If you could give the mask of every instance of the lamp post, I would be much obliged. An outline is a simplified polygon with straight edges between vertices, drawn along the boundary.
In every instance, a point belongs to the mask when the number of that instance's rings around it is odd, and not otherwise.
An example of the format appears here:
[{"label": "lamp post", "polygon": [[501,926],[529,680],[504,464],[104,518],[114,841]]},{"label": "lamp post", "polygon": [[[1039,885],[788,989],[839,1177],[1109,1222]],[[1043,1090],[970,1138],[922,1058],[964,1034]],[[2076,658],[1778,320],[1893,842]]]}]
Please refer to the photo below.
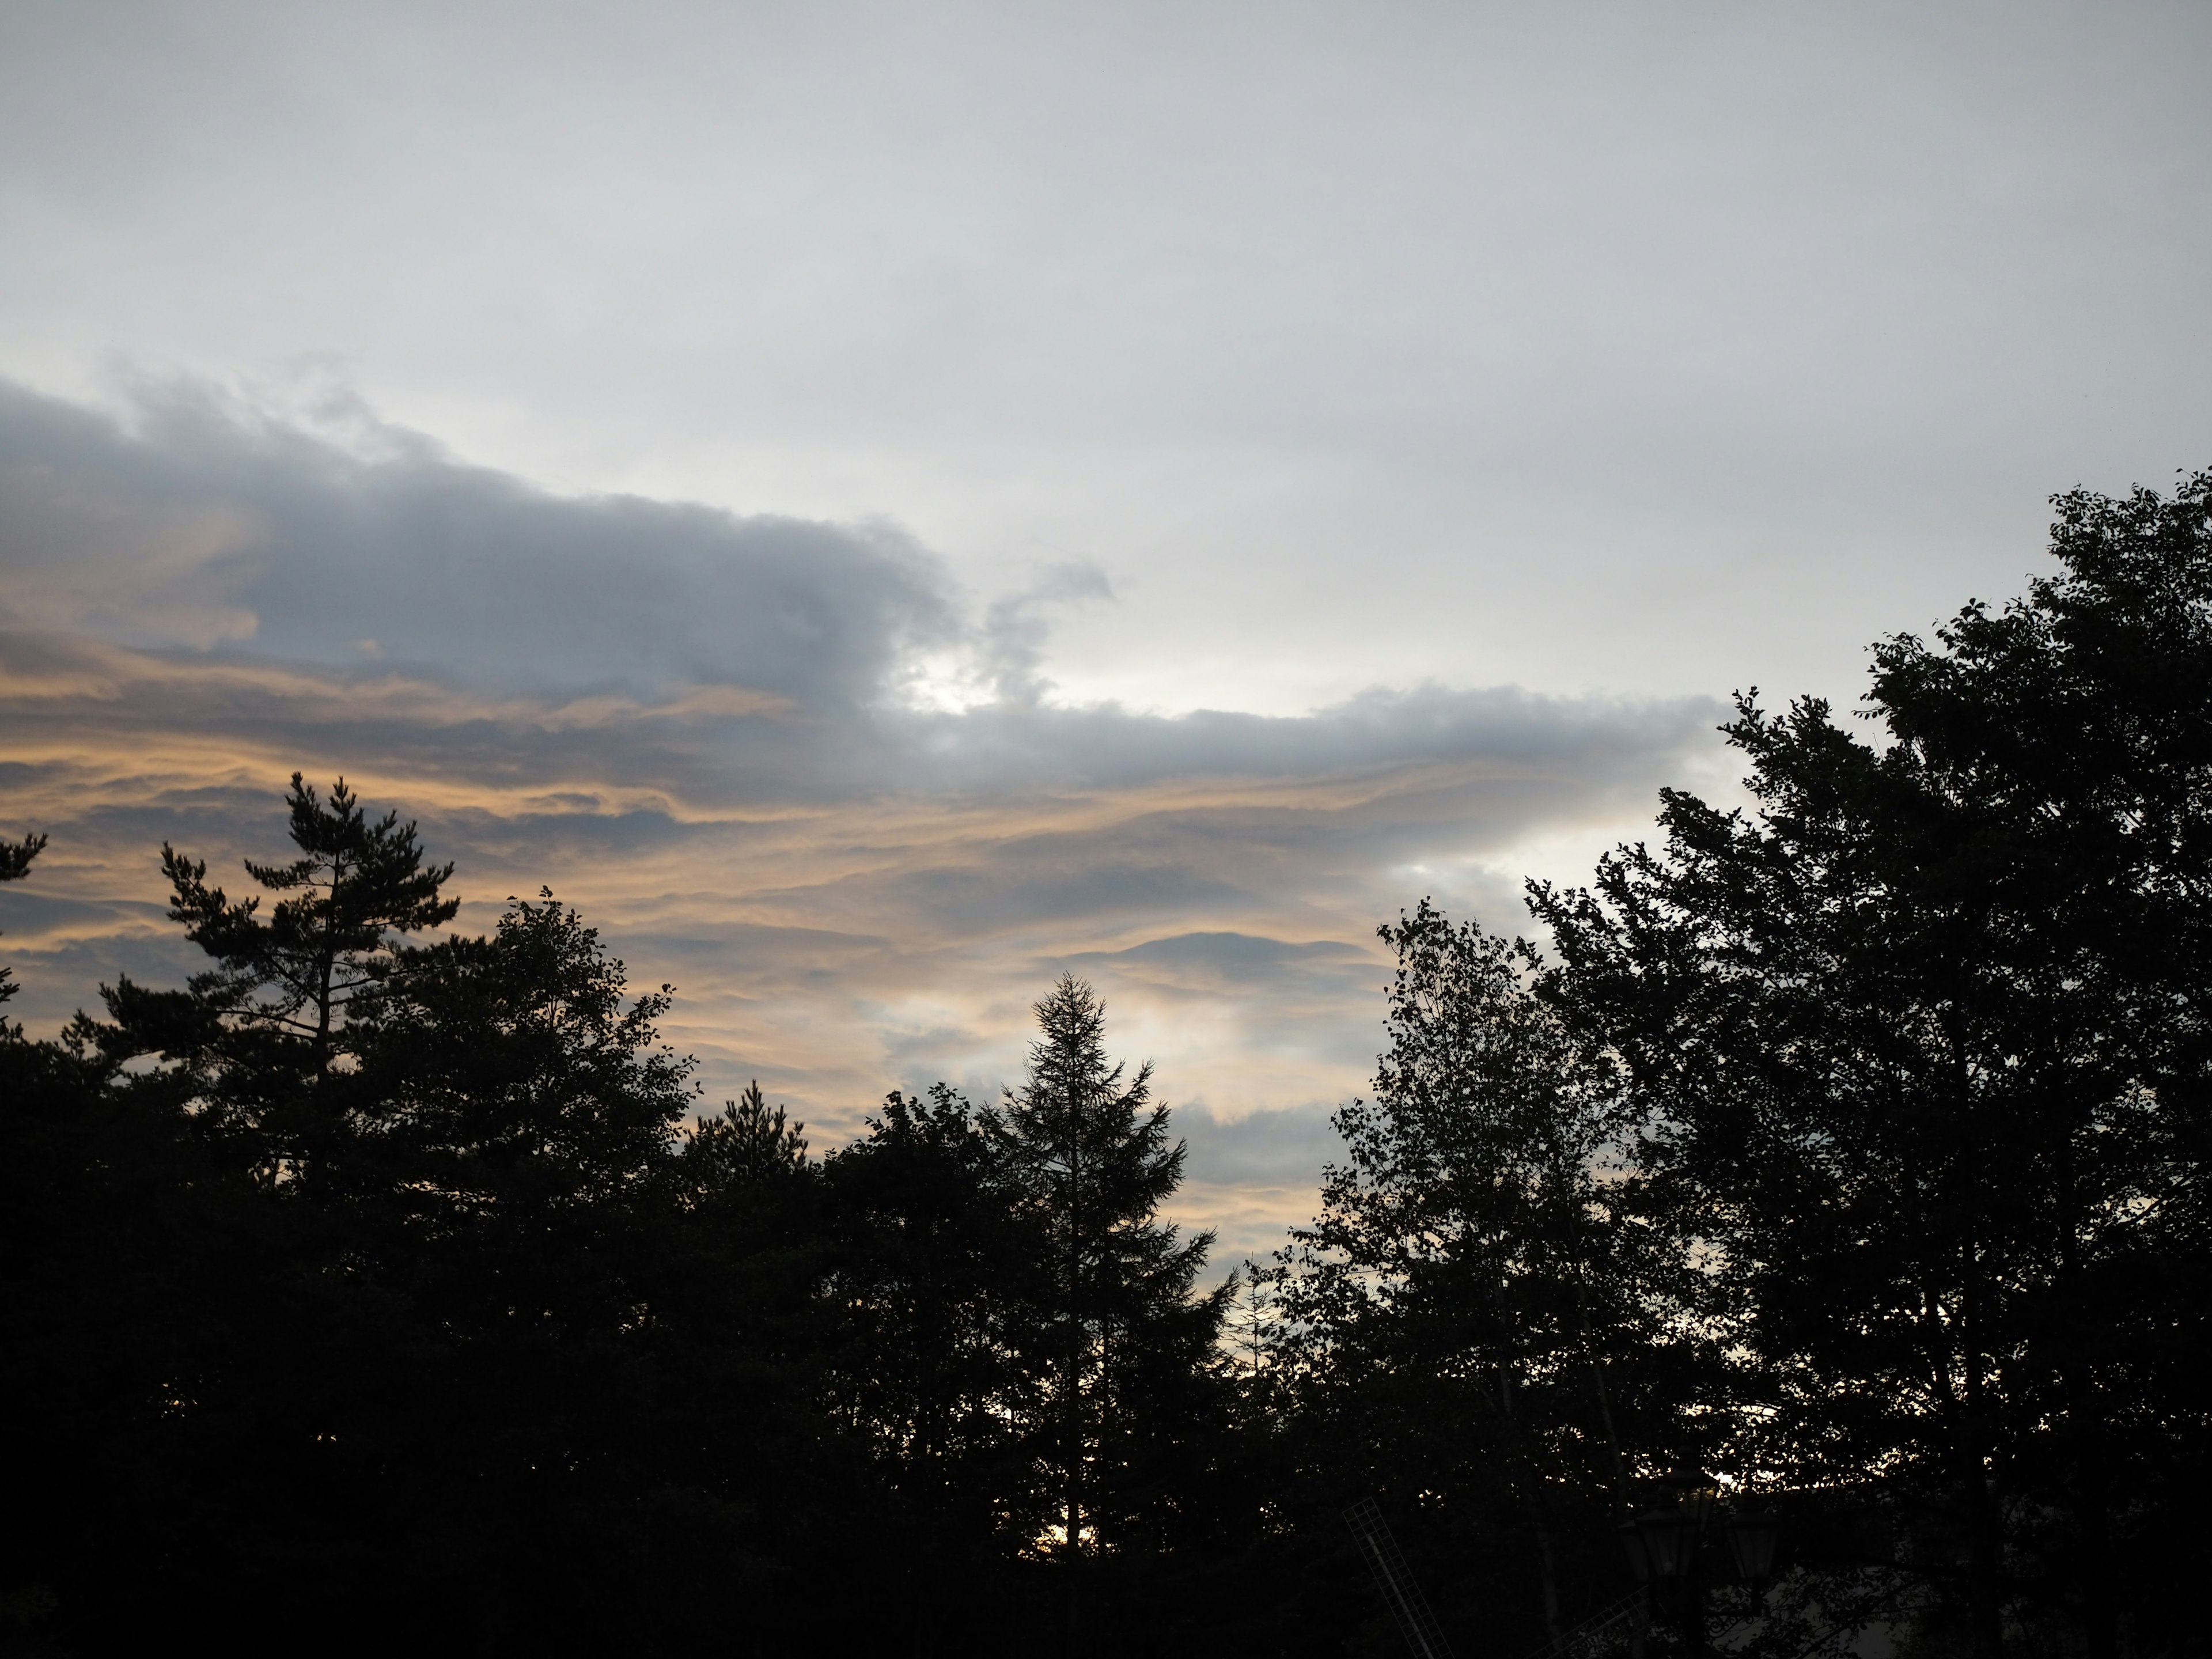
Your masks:
[{"label": "lamp post", "polygon": [[[1674,1503],[1644,1510],[1616,1528],[1637,1580],[1656,1601],[1671,1598],[1688,1652],[1700,1659],[1707,1653],[1705,1612],[1705,1580],[1700,1563],[1701,1547],[1717,1504],[1718,1489],[1711,1478],[1686,1466],[1666,1476],[1660,1484],[1674,1493]],[[1730,1513],[1724,1522],[1729,1553],[1740,1580],[1748,1585],[1762,1584],[1771,1574],[1779,1534],[1778,1519],[1766,1513]]]}]

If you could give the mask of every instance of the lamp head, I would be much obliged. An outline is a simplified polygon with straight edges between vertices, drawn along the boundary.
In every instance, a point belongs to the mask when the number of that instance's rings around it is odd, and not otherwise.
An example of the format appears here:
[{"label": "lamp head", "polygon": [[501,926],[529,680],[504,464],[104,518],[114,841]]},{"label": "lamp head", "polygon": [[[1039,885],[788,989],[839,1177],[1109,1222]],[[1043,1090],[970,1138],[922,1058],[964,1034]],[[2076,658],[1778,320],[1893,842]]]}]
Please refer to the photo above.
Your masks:
[{"label": "lamp head", "polygon": [[1650,1575],[1653,1580],[1676,1580],[1689,1575],[1696,1554],[1701,1529],[1699,1517],[1685,1504],[1645,1511],[1636,1516],[1633,1524],[1648,1560]]},{"label": "lamp head", "polygon": [[1684,1462],[1660,1479],[1659,1484],[1674,1494],[1678,1503],[1692,1514],[1701,1529],[1711,1513],[1720,1496],[1717,1478],[1701,1470],[1694,1462]]},{"label": "lamp head", "polygon": [[1740,1577],[1747,1584],[1764,1584],[1771,1573],[1780,1532],[1779,1518],[1769,1513],[1747,1513],[1730,1516],[1726,1528],[1730,1551]]}]

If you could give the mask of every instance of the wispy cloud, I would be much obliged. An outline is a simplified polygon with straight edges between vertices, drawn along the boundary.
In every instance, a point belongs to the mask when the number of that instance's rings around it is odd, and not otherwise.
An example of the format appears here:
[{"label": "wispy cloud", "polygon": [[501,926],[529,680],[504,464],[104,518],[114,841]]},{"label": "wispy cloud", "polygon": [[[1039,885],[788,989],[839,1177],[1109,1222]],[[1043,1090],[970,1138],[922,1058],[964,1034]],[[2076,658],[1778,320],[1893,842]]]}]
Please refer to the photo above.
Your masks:
[{"label": "wispy cloud", "polygon": [[[1062,967],[1092,977],[1110,1000],[1117,1048],[1156,1057],[1167,1097],[1190,1104],[1194,1215],[1267,1218],[1299,1194],[1325,1107],[1359,1086],[1375,1048],[1382,972],[1372,923],[1419,894],[1415,868],[1475,870],[1451,896],[1512,914],[1510,886],[1479,872],[1564,826],[1623,821],[1708,737],[1715,712],[1703,703],[1547,699],[1510,690],[1380,689],[1297,719],[1207,711],[1176,717],[1054,702],[1047,674],[1050,606],[1112,601],[1103,574],[1076,567],[979,604],[896,529],[757,519],[643,500],[557,497],[398,437],[343,442],[246,416],[204,392],[171,390],[125,422],[0,386],[1,827],[52,834],[35,879],[0,895],[25,1018],[49,1026],[118,969],[173,978],[186,962],[161,918],[153,850],[166,838],[229,867],[279,836],[275,791],[295,766],[417,817],[482,926],[504,896],[548,883],[584,906],[643,981],[679,985],[673,1036],[698,1052],[718,1092],[756,1074],[834,1140],[887,1088],[945,1077],[984,1090],[1018,1070],[1030,997]],[[955,703],[911,694],[927,662],[958,664],[970,690]]]}]

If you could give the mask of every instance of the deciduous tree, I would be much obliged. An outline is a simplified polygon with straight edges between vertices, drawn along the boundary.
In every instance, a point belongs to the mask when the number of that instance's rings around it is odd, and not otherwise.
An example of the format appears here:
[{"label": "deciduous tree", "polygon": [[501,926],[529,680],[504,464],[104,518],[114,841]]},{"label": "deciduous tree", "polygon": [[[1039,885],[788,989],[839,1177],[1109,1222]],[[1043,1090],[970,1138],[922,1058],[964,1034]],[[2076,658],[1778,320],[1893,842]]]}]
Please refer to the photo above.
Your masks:
[{"label": "deciduous tree", "polygon": [[1650,1407],[1663,1334],[1648,1312],[1652,1285],[1666,1267],[1623,1214],[1624,1143],[1613,1066],[1583,1051],[1535,987],[1540,962],[1532,950],[1449,919],[1426,901],[1379,933],[1397,955],[1372,1100],[1353,1100],[1334,1116],[1346,1160],[1323,1171],[1321,1213],[1279,1255],[1279,1292],[1298,1343],[1301,1408],[1334,1424],[1338,1456],[1364,1455],[1376,1485],[1433,1493],[1443,1525],[1470,1533],[1497,1529],[1515,1539],[1515,1567],[1483,1593],[1493,1604],[1510,1583],[1540,1589],[1542,1627],[1553,1634],[1584,1612],[1583,1585],[1617,1589],[1611,1526],[1622,1502],[1632,1459],[1667,1455],[1674,1427],[1670,1413]]},{"label": "deciduous tree", "polygon": [[1813,698],[1772,715],[1744,697],[1727,736],[1750,763],[1754,811],[1732,812],[1679,791],[1662,795],[1662,846],[1628,848],[1603,861],[1591,891],[1534,890],[1564,957],[1563,1006],[1626,1064],[1636,1092],[1651,1212],[1705,1267],[1678,1316],[1707,1319],[1742,1364],[1744,1460],[1803,1484],[1858,1482],[1898,1505],[1904,1562],[1983,1659],[1994,1659],[2008,1625],[2055,1620],[2097,1653],[2113,1648],[2124,1593],[2125,1561],[2161,1549],[2177,1511],[2141,1503],[2165,1469],[2193,1467],[2209,1424],[2194,1382],[2208,1255],[2203,1176],[2212,1063],[2212,475],[2199,475],[2172,497],[2061,496],[2052,547],[2063,568],[2002,611],[1971,605],[1929,644],[1901,635],[1877,647],[1866,741]]}]

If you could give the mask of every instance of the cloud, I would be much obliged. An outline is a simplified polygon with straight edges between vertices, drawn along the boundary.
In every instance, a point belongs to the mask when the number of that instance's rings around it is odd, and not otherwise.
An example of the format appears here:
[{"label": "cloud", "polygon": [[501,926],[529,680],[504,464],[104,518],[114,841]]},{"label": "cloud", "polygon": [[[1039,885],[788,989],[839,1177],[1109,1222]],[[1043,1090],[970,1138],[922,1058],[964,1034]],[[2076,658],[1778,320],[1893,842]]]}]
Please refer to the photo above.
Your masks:
[{"label": "cloud", "polygon": [[[0,891],[0,931],[25,988],[13,1012],[48,1030],[118,970],[173,982],[191,965],[164,921],[154,851],[167,839],[224,869],[276,850],[281,781],[296,767],[418,818],[434,855],[458,860],[464,927],[487,927],[504,897],[548,884],[582,907],[643,982],[679,986],[670,1037],[698,1054],[712,1099],[757,1076],[834,1144],[885,1091],[945,1078],[985,1092],[1019,1073],[1032,999],[1060,970],[1091,977],[1109,1001],[1115,1051],[1152,1059],[1192,1139],[1186,1218],[1222,1218],[1249,1244],[1307,1201],[1330,1105],[1363,1086],[1376,1043],[1384,963],[1373,924],[1426,890],[1510,927],[1515,848],[1644,816],[1652,788],[1708,748],[1717,710],[1700,702],[1543,698],[1511,689],[1379,688],[1297,718],[1207,710],[1175,717],[1054,700],[1045,620],[1054,605],[1112,602],[1106,576],[1080,567],[1050,571],[1006,597],[975,601],[896,528],[738,516],[680,503],[552,495],[370,424],[309,429],[173,387],[112,419],[0,386],[1,831],[53,836],[32,880]],[[910,695],[918,677],[951,660],[974,700],[956,706]]]},{"label": "cloud", "polygon": [[1112,586],[1103,571],[1089,564],[1069,563],[1049,569],[1024,591],[993,601],[983,625],[986,663],[997,702],[1034,708],[1053,686],[1040,672],[1049,631],[1046,607],[1113,599]]},{"label": "cloud", "polygon": [[449,458],[426,441],[353,422],[345,446],[235,405],[206,386],[185,381],[141,389],[126,426],[0,382],[0,447],[7,470],[0,507],[0,562],[10,574],[10,609],[31,623],[84,629],[111,640],[340,671],[366,659],[476,689],[551,695],[605,690],[647,697],[686,684],[748,686],[815,711],[845,712],[884,695],[904,652],[957,634],[946,580],[937,562],[889,526],[840,526],[622,496],[560,497]]}]

